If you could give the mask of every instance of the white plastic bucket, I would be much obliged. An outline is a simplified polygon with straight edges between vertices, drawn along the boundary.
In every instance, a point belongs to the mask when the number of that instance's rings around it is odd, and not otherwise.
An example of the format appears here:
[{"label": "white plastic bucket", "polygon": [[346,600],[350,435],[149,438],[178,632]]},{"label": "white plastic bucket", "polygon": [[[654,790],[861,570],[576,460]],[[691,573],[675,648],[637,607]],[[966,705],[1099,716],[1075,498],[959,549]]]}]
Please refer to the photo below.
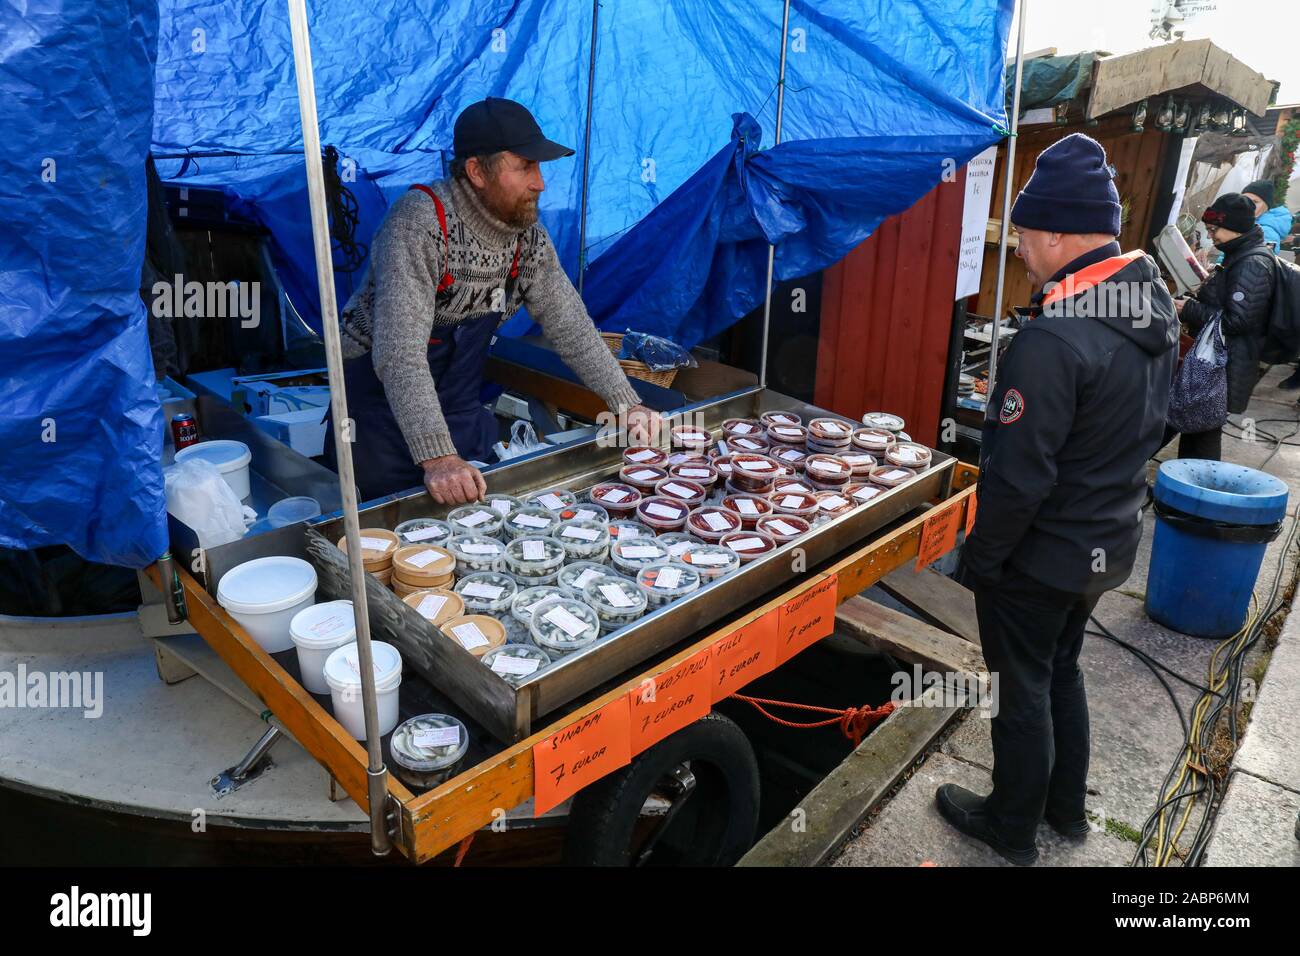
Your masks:
[{"label": "white plastic bucket", "polygon": [[203,459],[212,463],[241,501],[248,498],[250,494],[249,466],[251,461],[251,452],[246,444],[233,440],[210,440],[196,443],[180,450],[175,456],[175,461],[179,462],[189,458]]},{"label": "white plastic bucket", "polygon": [[218,601],[266,652],[275,653],[291,649],[294,645],[290,635],[290,624],[297,613],[314,603],[317,581],[315,569],[306,560],[284,556],[270,556],[252,560],[236,566],[220,578],[217,594]]},{"label": "white plastic bucket", "polygon": [[331,690],[324,677],[324,665],[331,653],[339,647],[355,642],[355,621],[352,601],[338,600],[310,606],[298,612],[289,623],[290,636],[296,649],[303,686],[313,694],[327,694]]},{"label": "white plastic bucket", "polygon": [[[363,740],[366,736],[357,643],[353,642],[336,649],[328,656],[323,670],[324,678],[330,689],[334,716],[354,739]],[[399,653],[391,644],[372,640],[371,645],[374,668],[379,732],[381,736],[390,732],[396,727],[399,718],[398,693],[401,681],[402,661]]]}]

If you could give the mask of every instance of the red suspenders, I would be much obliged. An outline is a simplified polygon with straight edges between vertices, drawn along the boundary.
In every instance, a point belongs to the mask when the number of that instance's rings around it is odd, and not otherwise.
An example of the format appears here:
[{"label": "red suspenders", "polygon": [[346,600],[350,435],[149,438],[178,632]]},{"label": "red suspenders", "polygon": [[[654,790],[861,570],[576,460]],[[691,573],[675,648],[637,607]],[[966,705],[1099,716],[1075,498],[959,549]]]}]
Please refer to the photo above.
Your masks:
[{"label": "red suspenders", "polygon": [[[437,291],[441,292],[451,288],[454,283],[454,278],[449,269],[449,245],[448,232],[445,209],[440,199],[431,188],[423,184],[414,184],[410,188],[424,193],[433,201],[444,243],[444,273],[439,282]],[[511,280],[518,279],[518,270],[522,247],[522,233],[517,240],[511,265],[509,276]]]}]

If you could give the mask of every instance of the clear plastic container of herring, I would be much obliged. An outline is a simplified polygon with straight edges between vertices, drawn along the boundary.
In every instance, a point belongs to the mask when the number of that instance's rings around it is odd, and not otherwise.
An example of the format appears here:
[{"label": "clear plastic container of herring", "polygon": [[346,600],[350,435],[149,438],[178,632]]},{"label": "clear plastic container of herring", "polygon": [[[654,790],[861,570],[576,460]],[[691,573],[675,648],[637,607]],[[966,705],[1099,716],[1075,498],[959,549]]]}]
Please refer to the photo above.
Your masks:
[{"label": "clear plastic container of herring", "polygon": [[702,579],[698,570],[684,563],[668,562],[648,566],[641,569],[637,576],[637,584],[647,596],[648,607],[652,609],[662,607],[701,588]]},{"label": "clear plastic container of herring", "polygon": [[658,544],[667,548],[671,559],[678,560],[686,553],[702,545],[701,540],[686,532],[671,532],[657,536],[656,540]]},{"label": "clear plastic container of herring", "polygon": [[552,662],[549,655],[540,648],[530,643],[517,643],[507,644],[488,653],[481,659],[483,664],[508,683],[517,687],[539,670]]},{"label": "clear plastic container of herring", "polygon": [[501,532],[504,516],[492,508],[483,504],[471,504],[456,508],[449,512],[447,520],[456,535],[478,535],[496,538]]},{"label": "clear plastic container of herring", "polygon": [[596,610],[586,603],[566,598],[558,598],[544,602],[533,610],[530,631],[534,643],[550,657],[557,660],[574,653],[594,643],[601,634],[600,621]]},{"label": "clear plastic container of herring", "polygon": [[513,577],[503,572],[488,571],[469,574],[459,580],[454,589],[464,602],[466,614],[484,614],[499,616],[508,610],[519,588]]},{"label": "clear plastic container of herring", "polygon": [[531,643],[531,635],[530,631],[532,612],[536,607],[548,600],[568,596],[564,590],[555,585],[541,585],[524,588],[518,591],[511,603],[509,618],[507,622],[507,638],[512,643]]},{"label": "clear plastic container of herring", "polygon": [[555,538],[562,546],[568,561],[586,560],[601,561],[607,559],[610,541],[608,524],[590,520],[572,520],[562,522],[554,534]]},{"label": "clear plastic container of herring", "polygon": [[397,776],[414,788],[422,790],[432,789],[453,776],[469,745],[469,735],[464,723],[449,715],[431,713],[410,718],[395,728],[390,739],[390,748]]},{"label": "clear plastic container of herring", "polygon": [[669,561],[669,554],[667,548],[659,544],[654,537],[625,539],[621,537],[611,544],[610,555],[613,568],[633,579],[641,568],[653,564]]},{"label": "clear plastic container of herring", "polygon": [[513,510],[505,520],[503,527],[503,538],[507,541],[524,536],[545,536],[553,534],[561,520],[557,514],[544,508],[525,506]]},{"label": "clear plastic container of herring", "polygon": [[740,568],[741,562],[739,555],[725,546],[702,543],[681,556],[680,561],[698,571],[705,585]]},{"label": "clear plastic container of herring", "polygon": [[456,558],[455,574],[458,578],[473,573],[498,570],[503,566],[505,544],[498,539],[482,535],[475,534],[455,537],[447,543],[447,548]]},{"label": "clear plastic container of herring", "polygon": [[547,536],[528,536],[513,539],[506,545],[505,558],[505,568],[519,580],[540,585],[552,584],[566,557],[564,548],[556,538]]},{"label": "clear plastic container of herring", "polygon": [[602,635],[635,623],[647,610],[648,600],[643,590],[633,581],[616,574],[606,573],[590,580],[584,587],[584,598],[587,605],[594,609],[599,620]]},{"label": "clear plastic container of herring", "polygon": [[576,494],[563,489],[550,489],[525,497],[524,504],[528,507],[539,507],[557,513],[575,505],[577,501]]},{"label": "clear plastic container of herring", "polygon": [[484,503],[502,516],[507,516],[514,510],[523,506],[523,502],[516,497],[500,493],[493,493],[484,496]]},{"label": "clear plastic container of herring", "polygon": [[604,564],[591,561],[577,561],[564,566],[559,573],[556,584],[564,596],[577,600],[585,600],[584,588],[587,583],[595,578],[611,574],[611,569]]},{"label": "clear plastic container of herring", "polygon": [[446,521],[432,518],[415,518],[400,523],[393,529],[403,544],[421,543],[443,546],[453,537],[453,529]]}]

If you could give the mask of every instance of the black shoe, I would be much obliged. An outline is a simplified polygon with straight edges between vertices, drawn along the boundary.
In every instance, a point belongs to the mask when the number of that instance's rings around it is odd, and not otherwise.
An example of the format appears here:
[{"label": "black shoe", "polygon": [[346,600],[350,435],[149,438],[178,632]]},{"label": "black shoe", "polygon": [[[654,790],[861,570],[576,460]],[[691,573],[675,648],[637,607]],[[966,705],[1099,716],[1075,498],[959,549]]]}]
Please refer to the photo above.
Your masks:
[{"label": "black shoe", "polygon": [[963,833],[985,843],[1005,859],[1018,866],[1032,865],[1037,861],[1038,853],[1036,846],[1031,843],[1026,849],[1009,846],[994,833],[987,815],[984,810],[985,799],[955,784],[944,784],[936,792],[936,804],[940,813],[950,824]]},{"label": "black shoe", "polygon": [[1074,820],[1056,816],[1049,812],[1044,814],[1044,821],[1061,836],[1074,840],[1081,840],[1087,837],[1091,831],[1091,825],[1085,815]]},{"label": "black shoe", "polygon": [[1287,378],[1278,383],[1277,388],[1284,390],[1296,390],[1300,389],[1300,367]]}]

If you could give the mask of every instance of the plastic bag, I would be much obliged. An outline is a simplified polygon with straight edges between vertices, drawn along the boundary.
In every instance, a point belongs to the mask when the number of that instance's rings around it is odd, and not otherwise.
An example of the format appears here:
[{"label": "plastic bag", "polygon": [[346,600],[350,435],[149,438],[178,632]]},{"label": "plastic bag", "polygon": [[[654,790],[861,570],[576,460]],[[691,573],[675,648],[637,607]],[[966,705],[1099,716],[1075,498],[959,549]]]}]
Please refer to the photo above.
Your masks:
[{"label": "plastic bag", "polygon": [[664,371],[677,368],[696,367],[698,363],[689,351],[668,339],[643,333],[629,331],[623,336],[620,358],[631,359],[643,362],[653,371]]},{"label": "plastic bag", "polygon": [[1193,346],[1178,369],[1171,387],[1167,417],[1168,424],[1182,434],[1194,434],[1220,428],[1227,419],[1227,389],[1226,372],[1227,352],[1220,327],[1220,316],[1216,316],[1202,327]]},{"label": "plastic bag", "polygon": [[520,420],[513,424],[511,430],[511,438],[509,443],[497,442],[493,449],[499,460],[504,461],[521,456],[545,446],[545,442],[540,441],[531,422]]},{"label": "plastic bag", "polygon": [[242,505],[215,465],[204,460],[191,458],[164,469],[165,492],[168,512],[196,532],[200,548],[208,548],[228,543],[243,538],[248,524],[257,519],[256,512]]}]

